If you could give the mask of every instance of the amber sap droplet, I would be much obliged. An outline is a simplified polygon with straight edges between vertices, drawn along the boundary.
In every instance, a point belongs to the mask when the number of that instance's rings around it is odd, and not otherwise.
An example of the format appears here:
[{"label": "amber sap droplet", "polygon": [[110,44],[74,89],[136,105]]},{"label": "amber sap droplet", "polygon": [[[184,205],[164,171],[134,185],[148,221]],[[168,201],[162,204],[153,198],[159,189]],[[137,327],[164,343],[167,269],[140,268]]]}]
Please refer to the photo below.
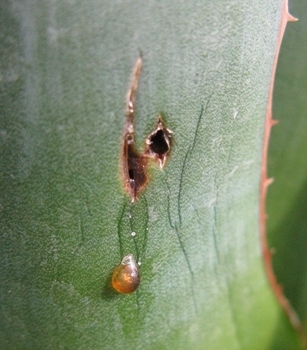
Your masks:
[{"label": "amber sap droplet", "polygon": [[120,293],[128,294],[134,292],[138,287],[140,283],[140,277],[138,269],[138,265],[137,265],[133,255],[129,254],[123,258],[121,262],[115,269],[112,276],[112,285],[115,290]]}]

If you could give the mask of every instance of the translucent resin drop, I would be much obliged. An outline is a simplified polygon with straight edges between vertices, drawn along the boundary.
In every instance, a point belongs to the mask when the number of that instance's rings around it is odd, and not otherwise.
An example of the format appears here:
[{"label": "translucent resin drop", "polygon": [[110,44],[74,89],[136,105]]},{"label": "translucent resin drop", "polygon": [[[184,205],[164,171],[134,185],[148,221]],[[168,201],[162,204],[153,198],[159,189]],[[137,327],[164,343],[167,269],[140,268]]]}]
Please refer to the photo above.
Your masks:
[{"label": "translucent resin drop", "polygon": [[112,286],[117,292],[122,293],[128,294],[134,292],[138,287],[140,283],[140,277],[138,269],[138,265],[137,265],[133,255],[129,254],[123,258],[121,262],[115,269],[112,276]]}]

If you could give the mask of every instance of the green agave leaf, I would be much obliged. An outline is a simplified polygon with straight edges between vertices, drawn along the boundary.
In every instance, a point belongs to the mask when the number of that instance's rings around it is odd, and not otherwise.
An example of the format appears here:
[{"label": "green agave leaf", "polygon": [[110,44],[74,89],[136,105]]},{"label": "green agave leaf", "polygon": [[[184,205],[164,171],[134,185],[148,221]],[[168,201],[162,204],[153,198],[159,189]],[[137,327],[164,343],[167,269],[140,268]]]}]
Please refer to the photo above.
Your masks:
[{"label": "green agave leaf", "polygon": [[[263,269],[259,244],[258,206],[261,159],[265,113],[281,16],[282,1],[202,1],[180,2],[64,1],[6,1],[1,2],[1,142],[1,271],[0,276],[1,292],[0,345],[1,349],[258,349],[270,348],[279,324],[279,307],[267,284]],[[163,113],[168,127],[174,132],[171,158],[162,172],[153,166],[149,186],[136,203],[131,204],[121,185],[119,164],[126,95],[133,66],[140,50],[143,55],[143,67],[136,103],[136,136],[139,147],[153,129],[158,114]],[[110,287],[110,275],[123,256],[132,252],[142,264],[140,268],[142,279],[139,289],[131,295],[118,295]],[[290,334],[282,343],[289,348],[295,343]]]},{"label": "green agave leaf", "polygon": [[307,139],[307,122],[306,117],[307,107],[306,98],[307,84],[306,59],[307,50],[305,40],[307,33],[307,5],[299,1],[293,0],[290,4],[291,13],[300,19],[297,24],[288,26],[281,51],[279,63],[277,71],[274,98],[274,116],[281,122],[273,130],[270,144],[269,161],[269,174],[275,178],[274,184],[270,188],[268,194],[268,234],[270,245],[275,251],[273,261],[278,281],[283,287],[285,294],[290,301],[303,323],[306,330],[307,315],[306,250],[307,237],[305,212],[307,193],[306,183],[307,165],[306,161]]}]

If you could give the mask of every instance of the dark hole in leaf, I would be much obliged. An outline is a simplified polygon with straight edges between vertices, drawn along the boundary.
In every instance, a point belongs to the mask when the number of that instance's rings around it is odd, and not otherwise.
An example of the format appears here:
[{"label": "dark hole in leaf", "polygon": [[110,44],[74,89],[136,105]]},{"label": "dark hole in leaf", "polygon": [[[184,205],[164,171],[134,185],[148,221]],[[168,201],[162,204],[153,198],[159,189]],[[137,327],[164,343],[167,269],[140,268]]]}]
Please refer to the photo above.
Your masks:
[{"label": "dark hole in leaf", "polygon": [[156,159],[162,169],[165,163],[171,147],[171,139],[172,131],[165,127],[162,120],[162,116],[159,116],[157,124],[155,130],[150,134],[146,140],[146,145],[145,154],[150,157]]},{"label": "dark hole in leaf", "polygon": [[122,161],[123,173],[124,181],[126,185],[126,189],[130,195],[133,202],[136,199],[139,193],[146,185],[148,181],[146,170],[147,165],[148,161],[147,157],[139,154],[134,148],[134,144],[128,143],[126,138],[123,150],[124,150],[123,155]]},{"label": "dark hole in leaf", "polygon": [[134,173],[133,169],[129,169],[129,178],[133,180],[134,178]]},{"label": "dark hole in leaf", "polygon": [[149,147],[150,147],[151,151],[159,155],[162,155],[168,152],[169,148],[169,145],[167,141],[166,142],[166,137],[169,137],[165,135],[164,130],[158,130],[155,134],[150,137],[150,141],[151,143]]}]

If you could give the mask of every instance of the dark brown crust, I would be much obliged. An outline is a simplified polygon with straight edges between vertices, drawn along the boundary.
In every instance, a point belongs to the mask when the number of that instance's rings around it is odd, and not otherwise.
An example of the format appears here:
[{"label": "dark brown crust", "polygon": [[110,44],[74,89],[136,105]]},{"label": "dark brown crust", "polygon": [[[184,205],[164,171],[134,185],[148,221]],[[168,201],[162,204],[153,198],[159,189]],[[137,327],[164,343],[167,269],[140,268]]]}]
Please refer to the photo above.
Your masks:
[{"label": "dark brown crust", "polygon": [[261,246],[264,262],[264,264],[268,280],[273,291],[278,301],[288,316],[292,325],[301,337],[304,348],[307,346],[307,336],[299,319],[297,314],[283,292],[282,288],[279,284],[274,273],[272,262],[272,253],[268,246],[266,234],[266,214],[265,205],[267,189],[274,179],[267,178],[267,160],[269,140],[271,129],[271,127],[278,122],[272,119],[272,102],[274,82],[275,75],[278,57],[283,36],[288,21],[295,21],[297,20],[288,13],[288,1],[284,0],[283,4],[282,15],[278,40],[277,47],[272,74],[271,83],[269,93],[266,115],[262,158],[260,204],[260,234]]},{"label": "dark brown crust", "polygon": [[[129,194],[132,202],[134,202],[142,190],[146,187],[148,180],[147,170],[148,166],[149,158],[155,158],[162,169],[164,165],[170,149],[171,143],[170,139],[172,132],[164,126],[161,116],[159,116],[156,128],[149,136],[146,140],[146,151],[142,154],[135,149],[134,134],[135,97],[142,66],[142,58],[139,57],[134,66],[131,82],[127,95],[125,117],[125,121],[121,154],[120,164],[121,166],[122,179],[125,191]],[[158,136],[158,132],[162,133],[162,137]]]},{"label": "dark brown crust", "polygon": [[135,149],[134,138],[134,112],[135,96],[142,65],[142,59],[140,56],[136,62],[133,71],[131,83],[127,94],[126,109],[126,117],[124,129],[121,159],[121,165],[122,177],[125,191],[129,194],[132,202],[134,202],[141,190],[145,188],[148,182],[148,177],[146,171],[148,160]]},{"label": "dark brown crust", "polygon": [[141,190],[145,188],[148,182],[148,178],[146,170],[147,169],[148,161],[147,157],[141,155],[136,151],[133,143],[129,144],[125,138],[123,147],[122,164],[122,169],[125,186],[125,190],[129,193],[132,202],[134,202],[138,196]]}]

